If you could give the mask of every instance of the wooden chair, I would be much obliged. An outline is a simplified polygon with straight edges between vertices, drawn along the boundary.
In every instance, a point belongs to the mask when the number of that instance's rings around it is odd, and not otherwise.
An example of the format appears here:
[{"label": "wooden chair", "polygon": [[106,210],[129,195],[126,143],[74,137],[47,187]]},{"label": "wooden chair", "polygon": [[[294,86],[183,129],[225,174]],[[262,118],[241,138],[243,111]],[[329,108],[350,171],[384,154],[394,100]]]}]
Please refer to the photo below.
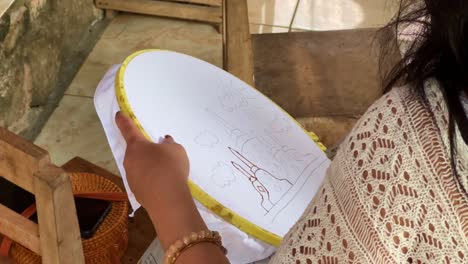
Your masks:
[{"label": "wooden chair", "polygon": [[222,4],[223,0],[95,0],[95,4],[99,8],[106,10],[106,17],[113,16],[115,11],[119,11],[149,15],[182,19],[209,23],[220,27],[222,23]]},{"label": "wooden chair", "polygon": [[247,0],[167,0],[163,1],[157,0],[95,0],[96,7],[106,10],[107,16],[112,17],[114,13],[119,11],[133,13],[174,18],[205,22],[215,25],[223,35],[223,59],[224,69],[253,86],[254,85],[253,70],[253,56],[251,38],[248,17]]},{"label": "wooden chair", "polygon": [[[350,131],[356,122],[372,103],[382,95],[381,80],[381,70],[385,71],[400,58],[400,52],[396,46],[389,50],[392,60],[388,65],[379,65],[379,57],[380,47],[376,37],[379,29],[359,29],[332,31],[314,31],[252,35],[254,62],[254,68],[256,88],[276,102],[300,122],[307,129],[315,132],[326,147],[334,147]],[[385,34],[394,34],[390,31]]]},{"label": "wooden chair", "polygon": [[10,132],[0,127],[0,175],[4,178],[27,191],[35,195],[38,219],[38,225],[6,207],[0,204],[0,233],[8,237],[41,256],[44,264],[59,264],[63,263],[78,264],[85,263],[81,239],[70,179],[64,171],[51,163],[47,152]]}]

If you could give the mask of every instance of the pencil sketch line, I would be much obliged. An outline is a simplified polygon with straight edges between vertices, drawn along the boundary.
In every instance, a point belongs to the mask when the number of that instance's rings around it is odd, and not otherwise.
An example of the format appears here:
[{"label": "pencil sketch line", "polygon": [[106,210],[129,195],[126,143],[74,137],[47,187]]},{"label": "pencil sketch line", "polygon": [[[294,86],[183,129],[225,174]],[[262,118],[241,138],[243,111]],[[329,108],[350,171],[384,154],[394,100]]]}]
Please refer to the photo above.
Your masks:
[{"label": "pencil sketch line", "polygon": [[271,222],[274,222],[279,214],[280,213],[290,204],[292,200],[294,200],[296,196],[300,193],[302,189],[305,185],[309,179],[314,173],[317,169],[321,168],[324,163],[327,162],[327,159],[325,159],[312,171],[311,172],[307,177],[307,178],[298,190],[290,200],[276,213]]},{"label": "pencil sketch line", "polygon": [[241,151],[242,154],[244,152],[244,148],[246,144],[252,140],[253,140],[257,137],[253,137],[248,139],[242,144]]},{"label": "pencil sketch line", "polygon": [[[261,198],[261,202],[260,204],[267,212],[271,210],[277,202],[279,202],[284,193],[287,193],[293,185],[288,179],[279,178],[269,172],[263,168],[258,167],[257,165],[242,155],[242,154],[230,147],[227,147],[230,151],[240,162],[240,164],[233,161],[231,163],[235,169],[246,176],[251,183],[253,187],[259,194]],[[241,164],[245,166],[239,165]]]},{"label": "pencil sketch line", "polygon": [[236,182],[236,177],[233,170],[232,169],[228,164],[221,162],[219,162],[212,168],[211,173],[211,179],[214,184],[220,188],[225,188],[230,186],[234,183]]},{"label": "pencil sketch line", "polygon": [[228,85],[231,87],[225,87],[224,91],[221,95],[217,97],[218,101],[223,109],[228,112],[233,112],[249,105],[248,101],[243,94],[239,91],[232,89],[232,85]]},{"label": "pencil sketch line", "polygon": [[194,142],[198,145],[202,147],[205,147],[212,148],[220,142],[219,138],[208,130],[206,130],[201,132],[194,138]]},{"label": "pencil sketch line", "polygon": [[[297,183],[307,169],[314,163],[316,159],[312,160],[309,164],[307,164],[299,175],[299,177],[297,177],[293,184],[294,186]],[[287,193],[286,191],[281,198],[278,200],[281,201]],[[265,216],[268,215],[269,212],[267,212],[266,214],[265,212]]]}]

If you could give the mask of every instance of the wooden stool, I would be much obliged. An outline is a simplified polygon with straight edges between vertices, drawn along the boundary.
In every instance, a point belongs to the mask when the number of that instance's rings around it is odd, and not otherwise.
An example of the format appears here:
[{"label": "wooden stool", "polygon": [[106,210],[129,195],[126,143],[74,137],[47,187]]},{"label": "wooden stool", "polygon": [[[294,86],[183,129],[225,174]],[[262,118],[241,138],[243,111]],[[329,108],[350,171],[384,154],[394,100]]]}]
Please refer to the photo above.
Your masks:
[{"label": "wooden stool", "polygon": [[14,184],[35,195],[38,219],[38,225],[6,207],[0,204],[0,233],[8,237],[41,256],[44,264],[61,263],[73,263],[80,264],[85,263],[84,258],[81,239],[70,180],[67,174],[60,168],[51,163],[47,152],[10,132],[0,127],[0,175]]}]

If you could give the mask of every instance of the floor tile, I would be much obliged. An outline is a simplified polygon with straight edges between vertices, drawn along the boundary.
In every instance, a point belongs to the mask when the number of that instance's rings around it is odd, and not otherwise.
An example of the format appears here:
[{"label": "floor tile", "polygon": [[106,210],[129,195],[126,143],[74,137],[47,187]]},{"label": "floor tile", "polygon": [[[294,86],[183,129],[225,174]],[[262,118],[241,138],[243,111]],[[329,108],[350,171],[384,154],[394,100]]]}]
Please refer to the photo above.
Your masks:
[{"label": "floor tile", "polygon": [[34,143],[49,151],[51,159],[55,164],[60,166],[76,156],[79,156],[118,175],[120,175],[116,166],[101,124],[94,109],[93,99],[74,96],[65,95]]},{"label": "floor tile", "polygon": [[212,25],[178,20],[131,14],[120,14],[110,24],[86,60],[70,86],[66,92],[69,95],[93,96],[96,87],[103,75],[111,65],[120,63],[129,55],[138,50],[154,48],[165,49],[171,50],[188,54],[201,59],[218,66],[222,68],[222,37]]},{"label": "floor tile", "polygon": [[289,27],[293,17],[294,11],[296,7],[298,0],[248,0],[248,4],[249,20],[250,23],[277,26]]},{"label": "floor tile", "polygon": [[250,33],[253,34],[273,33],[285,33],[289,31],[290,30],[286,27],[281,27],[265,25],[254,24],[250,24]]},{"label": "floor tile", "polygon": [[396,5],[392,1],[384,0],[300,0],[295,18],[291,28],[314,30],[332,30],[375,27],[380,27],[386,24],[396,12]]}]

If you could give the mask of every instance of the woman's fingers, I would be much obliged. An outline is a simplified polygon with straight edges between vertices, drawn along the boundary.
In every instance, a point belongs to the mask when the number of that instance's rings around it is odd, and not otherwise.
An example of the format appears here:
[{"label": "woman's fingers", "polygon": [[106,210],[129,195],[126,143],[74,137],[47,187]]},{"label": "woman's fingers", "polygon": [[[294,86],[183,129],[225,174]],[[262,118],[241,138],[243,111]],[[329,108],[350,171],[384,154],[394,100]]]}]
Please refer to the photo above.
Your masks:
[{"label": "woman's fingers", "polygon": [[164,144],[172,144],[176,143],[174,139],[173,140],[172,136],[168,135],[166,135],[163,139],[161,143]]},{"label": "woman's fingers", "polygon": [[121,132],[122,135],[127,143],[127,145],[137,141],[143,140],[147,140],[146,139],[131,119],[125,116],[119,111],[116,115],[115,120],[118,127]]},{"label": "woman's fingers", "polygon": [[[124,115],[119,111],[116,115],[115,119],[116,123],[120,130],[122,134],[122,135],[127,143],[127,145],[132,143],[136,141],[144,140],[145,142],[146,138],[144,136],[137,127],[132,120]],[[166,135],[161,141],[160,143],[163,144],[174,144],[176,143],[174,139],[170,135]]]}]

